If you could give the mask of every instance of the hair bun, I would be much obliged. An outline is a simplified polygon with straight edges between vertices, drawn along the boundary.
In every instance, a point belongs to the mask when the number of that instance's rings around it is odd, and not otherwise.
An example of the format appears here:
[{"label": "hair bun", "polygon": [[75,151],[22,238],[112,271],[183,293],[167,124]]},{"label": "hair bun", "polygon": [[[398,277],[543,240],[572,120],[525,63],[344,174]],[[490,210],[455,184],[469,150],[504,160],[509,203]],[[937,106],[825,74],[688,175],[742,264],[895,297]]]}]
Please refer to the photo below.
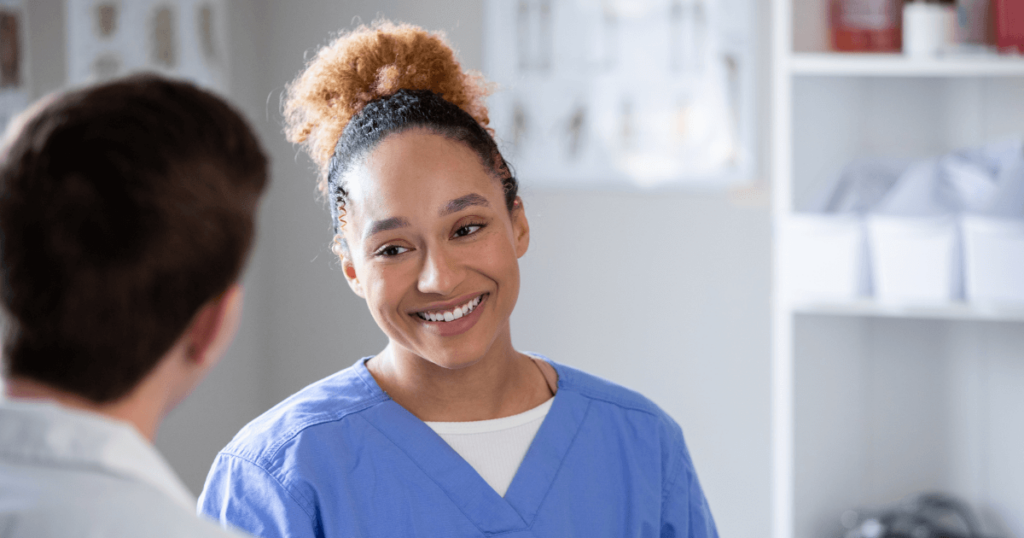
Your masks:
[{"label": "hair bun", "polygon": [[489,120],[484,98],[489,94],[487,85],[479,73],[464,71],[442,34],[429,32],[416,26],[382,21],[369,26],[362,26],[337,38],[319,50],[301,75],[288,85],[285,107],[286,135],[290,142],[304,145],[306,150],[323,171],[327,167],[339,138],[348,122],[371,101],[392,95],[400,90],[430,90],[468,113],[486,128]]}]

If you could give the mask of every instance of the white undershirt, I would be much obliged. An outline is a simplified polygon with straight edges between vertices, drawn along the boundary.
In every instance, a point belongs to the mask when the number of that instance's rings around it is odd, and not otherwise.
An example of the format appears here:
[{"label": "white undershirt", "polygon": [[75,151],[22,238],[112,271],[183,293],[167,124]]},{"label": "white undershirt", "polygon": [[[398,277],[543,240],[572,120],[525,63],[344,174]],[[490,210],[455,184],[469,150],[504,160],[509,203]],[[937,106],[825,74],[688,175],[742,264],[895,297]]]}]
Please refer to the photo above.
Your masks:
[{"label": "white undershirt", "polygon": [[492,420],[465,422],[426,422],[426,424],[448,443],[456,452],[474,468],[477,472],[499,495],[504,496],[553,402],[553,397],[539,406],[520,414]]}]

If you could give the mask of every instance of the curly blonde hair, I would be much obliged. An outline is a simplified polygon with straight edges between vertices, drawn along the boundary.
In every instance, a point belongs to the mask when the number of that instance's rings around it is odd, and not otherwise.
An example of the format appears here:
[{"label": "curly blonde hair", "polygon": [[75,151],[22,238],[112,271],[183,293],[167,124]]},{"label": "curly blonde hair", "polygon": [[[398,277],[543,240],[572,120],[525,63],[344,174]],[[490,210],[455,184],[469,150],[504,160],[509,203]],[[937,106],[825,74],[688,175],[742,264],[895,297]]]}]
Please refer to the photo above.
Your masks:
[{"label": "curly blonde hair", "polygon": [[320,169],[319,191],[328,196],[328,177],[330,162],[340,138],[349,122],[371,102],[393,95],[400,90],[429,90],[468,113],[492,136],[485,100],[491,89],[479,73],[462,69],[452,49],[441,33],[429,32],[416,26],[382,21],[369,26],[363,26],[342,35],[320,49],[301,74],[288,85],[284,111],[286,122],[285,135],[291,143],[301,144]]}]

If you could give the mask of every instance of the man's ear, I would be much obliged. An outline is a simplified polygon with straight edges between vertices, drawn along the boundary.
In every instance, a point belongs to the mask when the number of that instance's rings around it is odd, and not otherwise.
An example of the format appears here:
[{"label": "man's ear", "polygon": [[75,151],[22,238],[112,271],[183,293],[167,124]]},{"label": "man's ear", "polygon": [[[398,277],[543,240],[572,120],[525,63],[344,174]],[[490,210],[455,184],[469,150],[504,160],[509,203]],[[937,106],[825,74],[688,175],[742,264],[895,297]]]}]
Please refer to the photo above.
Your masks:
[{"label": "man's ear", "polygon": [[222,293],[204,304],[196,314],[188,328],[185,335],[189,359],[199,365],[210,366],[217,361],[227,348],[234,336],[241,318],[243,291],[241,285],[234,284]]},{"label": "man's ear", "polygon": [[358,296],[365,299],[363,289],[354,265],[349,254],[346,252],[340,255],[340,260],[342,265],[343,273],[347,282],[354,293]]},{"label": "man's ear", "polygon": [[512,218],[514,241],[517,257],[522,257],[527,252],[530,240],[530,230],[523,203],[521,197],[516,197],[513,207]]}]

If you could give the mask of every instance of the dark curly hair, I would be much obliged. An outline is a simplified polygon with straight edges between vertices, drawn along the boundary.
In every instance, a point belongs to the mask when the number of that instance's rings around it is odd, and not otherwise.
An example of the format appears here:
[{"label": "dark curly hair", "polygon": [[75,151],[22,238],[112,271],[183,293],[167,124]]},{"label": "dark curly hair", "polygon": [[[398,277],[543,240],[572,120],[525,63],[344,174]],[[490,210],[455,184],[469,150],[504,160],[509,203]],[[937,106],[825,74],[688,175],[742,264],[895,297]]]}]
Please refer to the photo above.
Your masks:
[{"label": "dark curly hair", "polygon": [[344,215],[344,205],[348,195],[344,180],[345,174],[358,159],[368,153],[388,136],[416,128],[423,128],[457,142],[463,143],[477,154],[485,168],[493,171],[502,184],[507,208],[511,211],[518,192],[518,184],[500,153],[495,141],[485,129],[465,111],[428,90],[407,90],[403,89],[390,96],[371,102],[346,125],[328,165],[327,176],[332,215],[336,233],[340,233]]},{"label": "dark curly hair", "polygon": [[507,207],[511,211],[518,192],[518,183],[494,141],[484,100],[489,89],[479,74],[463,71],[452,50],[441,35],[413,26],[380,22],[370,27],[362,27],[341,36],[322,48],[302,73],[289,85],[285,108],[287,138],[294,143],[301,144],[320,168],[320,191],[330,202],[336,245],[343,246],[339,239],[344,220],[347,191],[344,181],[345,174],[357,160],[370,152],[388,136],[416,128],[422,128],[464,144],[478,155],[484,165],[502,183]]}]

